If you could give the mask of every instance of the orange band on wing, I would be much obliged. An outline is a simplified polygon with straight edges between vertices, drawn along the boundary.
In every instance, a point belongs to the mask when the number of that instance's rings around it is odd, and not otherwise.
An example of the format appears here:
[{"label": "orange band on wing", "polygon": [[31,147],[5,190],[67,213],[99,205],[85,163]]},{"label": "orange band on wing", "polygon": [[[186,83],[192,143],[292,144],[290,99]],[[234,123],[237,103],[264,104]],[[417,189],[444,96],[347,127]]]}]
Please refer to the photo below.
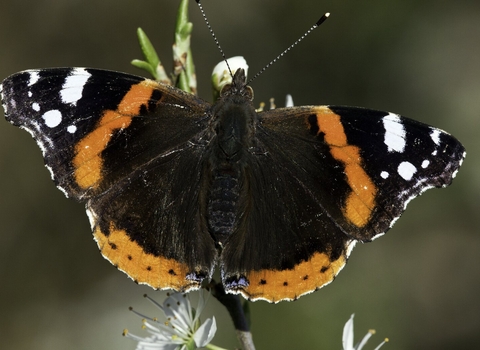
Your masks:
[{"label": "orange band on wing", "polygon": [[239,291],[251,300],[264,299],[273,302],[277,302],[283,300],[294,300],[304,294],[312,292],[333,281],[333,280],[346,263],[346,258],[342,255],[336,261],[331,261],[328,255],[324,253],[315,253],[312,258],[297,265],[291,270],[266,270],[254,271],[245,275],[249,282],[249,286]]},{"label": "orange band on wing", "polygon": [[150,80],[145,80],[132,86],[118,106],[117,110],[108,110],[105,112],[94,130],[85,136],[76,146],[73,164],[75,168],[75,179],[77,183],[81,188],[86,189],[97,186],[101,180],[102,172],[103,160],[101,156],[102,151],[106,148],[115,131],[121,129],[127,128],[130,124],[133,117],[138,116],[142,105],[148,104],[153,92],[154,86]]},{"label": "orange band on wing", "polygon": [[173,259],[169,259],[146,253],[136,242],[132,241],[124,230],[116,229],[113,223],[111,223],[108,237],[103,233],[98,226],[94,231],[94,237],[97,242],[103,256],[107,259],[119,269],[123,271],[137,283],[147,284],[156,289],[173,289],[179,291],[186,291],[199,288],[200,286],[198,282],[186,279],[189,272],[188,266]]},{"label": "orange band on wing", "polygon": [[339,116],[328,109],[323,109],[316,113],[319,132],[323,133],[325,141],[330,147],[330,152],[335,159],[342,162],[345,166],[344,172],[347,178],[348,183],[353,191],[348,195],[344,209],[344,216],[351,222],[358,227],[363,227],[368,223],[370,216],[375,205],[375,200],[377,189],[373,182],[362,167],[362,159],[360,155],[359,148],[348,144],[345,132]]}]

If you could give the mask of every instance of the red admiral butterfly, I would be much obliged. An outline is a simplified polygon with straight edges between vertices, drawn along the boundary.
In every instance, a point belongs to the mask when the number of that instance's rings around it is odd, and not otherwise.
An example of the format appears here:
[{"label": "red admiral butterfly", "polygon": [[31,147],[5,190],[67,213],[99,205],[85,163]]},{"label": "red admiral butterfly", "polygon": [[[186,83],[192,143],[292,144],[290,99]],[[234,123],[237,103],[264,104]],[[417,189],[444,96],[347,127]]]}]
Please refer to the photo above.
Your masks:
[{"label": "red admiral butterfly", "polygon": [[186,291],[198,289],[204,279],[210,279],[217,264],[220,268],[223,285],[227,292],[238,293],[251,300],[263,299],[272,302],[295,299],[330,283],[344,266],[356,242],[368,242],[384,234],[401,215],[409,201],[429,188],[449,186],[465,156],[465,149],[454,137],[441,130],[392,113],[342,106],[309,106],[282,108],[257,113],[253,104],[253,91],[246,83],[244,69],[239,69],[213,105],[173,87],[147,79],[122,73],[86,68],[57,68],[20,72],[3,80],[1,94],[7,120],[29,132],[37,142],[55,183],[67,196],[85,203],[95,239],[104,257],[134,280],[156,288]]}]

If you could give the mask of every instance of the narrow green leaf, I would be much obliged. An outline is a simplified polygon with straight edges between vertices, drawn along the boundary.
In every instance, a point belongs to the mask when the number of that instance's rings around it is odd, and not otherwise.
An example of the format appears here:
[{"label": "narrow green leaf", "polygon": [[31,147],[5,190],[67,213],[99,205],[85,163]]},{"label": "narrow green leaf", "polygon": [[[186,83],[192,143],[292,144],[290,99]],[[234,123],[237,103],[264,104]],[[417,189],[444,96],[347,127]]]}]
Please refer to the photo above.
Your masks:
[{"label": "narrow green leaf", "polygon": [[160,62],[158,55],[150,40],[144,31],[139,27],[137,30],[137,34],[140,44],[143,53],[147,61],[152,67],[156,67]]},{"label": "narrow green leaf", "polygon": [[156,73],[152,66],[148,63],[148,62],[136,59],[135,59],[131,61],[131,63],[132,65],[138,68],[145,70],[154,77],[156,78]]},{"label": "narrow green leaf", "polygon": [[188,25],[188,10],[189,0],[181,0],[177,15],[176,25],[175,32],[181,32],[181,28],[183,28],[187,23]]}]

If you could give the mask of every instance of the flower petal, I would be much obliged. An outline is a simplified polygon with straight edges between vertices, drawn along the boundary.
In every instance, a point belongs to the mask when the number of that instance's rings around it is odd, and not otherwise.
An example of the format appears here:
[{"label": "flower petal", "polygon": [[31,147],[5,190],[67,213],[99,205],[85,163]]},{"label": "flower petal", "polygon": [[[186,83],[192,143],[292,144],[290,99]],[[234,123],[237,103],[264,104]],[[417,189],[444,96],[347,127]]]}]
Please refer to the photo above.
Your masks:
[{"label": "flower petal", "polygon": [[193,336],[193,338],[197,347],[204,347],[211,342],[215,334],[217,329],[215,317],[211,318],[213,319],[207,319],[196,331]]},{"label": "flower petal", "polygon": [[293,107],[294,105],[294,103],[292,95],[288,94],[287,93],[286,98],[285,107]]},{"label": "flower petal", "polygon": [[354,338],[354,326],[353,322],[354,314],[352,314],[350,318],[346,323],[343,330],[342,342],[343,350],[354,350],[353,344]]},{"label": "flower petal", "polygon": [[207,293],[206,297],[203,289],[200,289],[199,292],[199,297],[196,310],[195,311],[195,315],[193,321],[193,323],[196,323],[200,317],[200,316],[204,309],[209,299],[210,293]]},{"label": "flower petal", "polygon": [[140,340],[137,345],[135,350],[175,350],[182,343],[178,344],[176,344],[171,341],[165,341],[161,339],[157,339],[156,337],[147,337],[149,338],[144,338],[144,340]]}]

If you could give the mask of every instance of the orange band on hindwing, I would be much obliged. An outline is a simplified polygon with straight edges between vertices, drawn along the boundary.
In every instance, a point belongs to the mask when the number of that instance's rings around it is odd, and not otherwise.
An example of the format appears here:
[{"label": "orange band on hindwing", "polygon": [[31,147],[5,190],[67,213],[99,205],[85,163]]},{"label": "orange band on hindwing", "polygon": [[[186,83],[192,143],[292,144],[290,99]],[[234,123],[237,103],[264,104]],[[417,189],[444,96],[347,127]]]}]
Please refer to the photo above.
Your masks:
[{"label": "orange band on hindwing", "polygon": [[171,288],[178,291],[186,291],[200,288],[199,283],[187,279],[187,276],[190,271],[187,265],[173,259],[169,259],[151,254],[145,252],[143,248],[130,238],[125,230],[117,229],[113,223],[110,224],[108,236],[97,226],[93,233],[102,254],[106,258],[119,269],[123,271],[137,283],[147,284],[156,289],[164,289]]},{"label": "orange band on hindwing", "polygon": [[253,271],[245,274],[249,282],[249,286],[238,291],[253,300],[264,299],[273,302],[277,302],[281,300],[294,300],[303,295],[312,292],[333,281],[335,277],[346,264],[346,258],[343,254],[336,260],[332,261],[328,255],[324,253],[316,253],[307,261],[302,262],[289,270],[267,270]]}]

